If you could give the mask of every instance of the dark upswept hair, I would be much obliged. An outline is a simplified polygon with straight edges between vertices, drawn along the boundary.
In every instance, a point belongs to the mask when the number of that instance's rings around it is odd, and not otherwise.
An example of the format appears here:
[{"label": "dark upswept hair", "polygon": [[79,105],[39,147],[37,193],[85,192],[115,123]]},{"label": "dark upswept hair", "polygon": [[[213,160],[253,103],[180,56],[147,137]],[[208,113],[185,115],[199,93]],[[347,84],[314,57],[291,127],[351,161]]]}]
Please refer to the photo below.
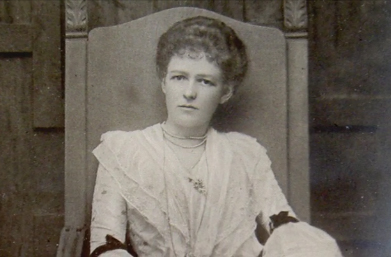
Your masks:
[{"label": "dark upswept hair", "polygon": [[177,22],[164,33],[160,38],[157,46],[156,61],[156,68],[160,79],[164,78],[166,74],[168,65],[173,55],[182,56],[187,53],[190,58],[193,55],[197,56],[201,53],[205,54],[208,61],[216,63],[222,71],[224,83],[228,83],[233,85],[235,90],[240,85],[245,75],[247,68],[247,58],[245,45],[237,35],[234,30],[221,21],[203,16],[199,16],[190,18]]}]

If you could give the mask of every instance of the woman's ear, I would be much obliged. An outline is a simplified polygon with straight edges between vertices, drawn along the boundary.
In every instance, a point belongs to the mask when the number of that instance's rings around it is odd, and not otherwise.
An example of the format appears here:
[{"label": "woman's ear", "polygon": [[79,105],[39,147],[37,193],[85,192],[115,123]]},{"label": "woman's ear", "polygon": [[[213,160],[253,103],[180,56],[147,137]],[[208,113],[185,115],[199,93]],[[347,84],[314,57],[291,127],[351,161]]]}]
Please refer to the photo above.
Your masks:
[{"label": "woman's ear", "polygon": [[166,93],[166,87],[165,78],[162,78],[161,83],[161,87],[164,94]]},{"label": "woman's ear", "polygon": [[234,86],[232,85],[228,85],[226,86],[225,87],[225,91],[223,95],[222,95],[220,100],[220,104],[224,104],[225,103],[232,97],[234,90]]}]

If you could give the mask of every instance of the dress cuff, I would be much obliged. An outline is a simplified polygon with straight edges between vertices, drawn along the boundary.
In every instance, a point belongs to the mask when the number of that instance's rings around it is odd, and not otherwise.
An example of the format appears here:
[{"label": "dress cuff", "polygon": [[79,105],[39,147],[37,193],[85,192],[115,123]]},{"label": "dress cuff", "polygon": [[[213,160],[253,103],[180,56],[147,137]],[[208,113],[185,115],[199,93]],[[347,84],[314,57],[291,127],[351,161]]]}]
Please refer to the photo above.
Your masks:
[{"label": "dress cuff", "polygon": [[[110,251],[119,250],[123,250],[123,251],[127,253],[126,251],[127,249],[126,245],[110,235],[106,235],[106,244],[100,246],[95,249],[90,255],[90,257],[101,257],[105,256],[103,254]],[[129,254],[127,255],[121,254],[117,256],[132,256]]]}]

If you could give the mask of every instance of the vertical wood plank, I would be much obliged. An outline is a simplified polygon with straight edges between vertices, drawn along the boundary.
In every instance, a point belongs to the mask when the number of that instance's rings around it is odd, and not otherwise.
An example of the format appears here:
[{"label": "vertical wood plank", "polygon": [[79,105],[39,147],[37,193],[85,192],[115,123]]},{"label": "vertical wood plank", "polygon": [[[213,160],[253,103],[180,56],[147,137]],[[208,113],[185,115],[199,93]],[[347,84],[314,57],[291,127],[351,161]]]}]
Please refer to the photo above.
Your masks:
[{"label": "vertical wood plank", "polygon": [[214,0],[213,3],[213,11],[217,12],[218,13],[232,18],[241,21],[245,20],[244,19],[244,0]]},{"label": "vertical wood plank", "polygon": [[357,48],[359,45],[358,37],[360,36],[360,25],[362,25],[360,21],[363,15],[360,11],[360,6],[363,4],[362,1],[353,1],[349,0],[347,1],[336,1],[336,11],[335,15],[336,19],[336,25],[335,29],[336,37],[336,45],[338,50],[343,51],[349,51],[353,53],[356,52]]},{"label": "vertical wood plank", "polygon": [[[63,216],[55,213],[50,214],[44,213],[36,213],[32,214],[33,218],[33,225],[34,235],[32,239],[34,247],[33,248],[34,255],[32,255],[36,257],[45,256],[54,256],[57,250],[57,244],[59,241],[61,230],[60,232],[60,228],[57,233],[53,233],[52,227],[58,227],[60,223],[62,225],[63,220]],[[27,256],[33,256],[31,255],[24,255]]]},{"label": "vertical wood plank", "polygon": [[158,12],[166,9],[183,6],[185,6],[191,1],[185,0],[169,0],[165,1],[157,0],[153,0],[154,12]]},{"label": "vertical wood plank", "polygon": [[14,0],[10,1],[9,11],[9,15],[12,19],[12,23],[21,24],[27,24],[31,23],[31,7],[32,1],[18,0]]},{"label": "vertical wood plank", "polygon": [[0,23],[4,23],[8,24],[12,23],[12,18],[10,14],[10,0],[2,0],[4,1],[0,1]]},{"label": "vertical wood plank", "polygon": [[[36,234],[33,225],[33,213],[42,209],[50,210],[57,214],[63,212],[61,206],[63,197],[63,148],[62,144],[63,138],[63,131],[44,131],[49,138],[39,137],[33,128],[32,93],[33,69],[39,67],[40,63],[33,66],[31,43],[34,39],[31,32],[32,28],[32,4],[36,1],[14,0],[0,0],[0,21],[3,29],[10,28],[7,33],[1,33],[2,41],[15,43],[14,47],[2,47],[0,56],[0,164],[0,256],[43,256],[40,254],[34,255],[35,248],[38,253],[42,245],[34,241]],[[49,183],[55,181],[54,185],[59,187],[51,187],[51,201],[45,201],[39,192],[43,188],[37,183],[49,178],[53,179]],[[53,224],[46,227],[46,232],[57,236],[62,224]],[[57,56],[53,56],[49,50],[44,58],[49,61],[61,61]],[[60,43],[60,25],[59,21],[53,25],[58,30],[57,39]],[[49,154],[43,154],[36,149],[45,149]],[[45,5],[53,1],[44,1]],[[48,160],[52,155],[56,157]],[[43,20],[49,17],[43,16]],[[46,15],[44,12],[39,15]]]},{"label": "vertical wood plank", "polygon": [[[31,140],[34,147],[31,151],[31,155],[33,156],[32,175],[31,179],[34,184],[35,193],[34,199],[32,204],[33,210],[30,214],[33,218],[30,231],[31,239],[31,248],[30,250],[34,252],[25,256],[33,256],[37,257],[44,256],[54,256],[55,254],[61,229],[64,224],[64,134],[62,129],[55,130],[51,129],[49,130],[35,130]],[[41,225],[46,222],[46,226]]]},{"label": "vertical wood plank", "polygon": [[0,53],[30,53],[32,50],[32,34],[33,28],[28,24],[0,24]]},{"label": "vertical wood plank", "polygon": [[[49,212],[53,215],[63,214],[63,136],[62,132],[46,133],[40,133],[33,130],[32,121],[31,99],[32,65],[31,55],[25,54],[17,55],[0,55],[0,134],[0,161],[1,165],[0,174],[0,256],[43,256],[33,254],[35,250],[39,252],[43,244],[38,244],[34,239],[39,231],[33,227],[33,213],[41,211]],[[53,222],[51,226],[44,228],[47,234],[57,235],[63,224]],[[50,241],[51,250],[55,247],[56,242]],[[42,192],[47,193],[44,199]]]},{"label": "vertical wood plank", "polygon": [[288,140],[289,160],[289,199],[290,203],[295,209],[299,217],[306,221],[310,221],[310,196],[309,163],[309,139],[308,116],[308,48],[308,39],[304,37],[302,38],[287,38],[288,50],[288,116],[289,136]]},{"label": "vertical wood plank", "polygon": [[337,17],[336,13],[337,11],[337,1],[326,1],[316,0],[314,1],[309,1],[309,3],[312,13],[311,17],[312,23],[310,23],[311,27],[311,32],[309,35],[314,43],[315,44],[311,46],[316,48],[317,52],[323,55],[324,61],[332,61],[332,59],[336,54],[336,45],[337,37],[336,39]]},{"label": "vertical wood plank", "polygon": [[59,245],[57,251],[57,257],[63,257],[88,256],[90,252],[83,252],[83,244],[86,237],[87,231],[85,228],[81,229],[76,229],[68,227],[64,227],[62,231],[61,230],[61,235]]},{"label": "vertical wood plank", "polygon": [[90,30],[97,27],[108,26],[116,25],[117,23],[117,12],[116,7],[114,3],[114,1],[100,0],[89,0],[87,1],[88,23],[88,29]]},{"label": "vertical wood plank", "polygon": [[29,169],[32,165],[31,144],[30,138],[31,134],[30,104],[31,68],[31,59],[28,55],[22,56],[17,57],[5,56],[0,56],[0,116],[4,116],[0,125],[0,130],[1,134],[0,141],[0,161],[1,165],[0,174],[1,179],[0,186],[0,218],[1,222],[0,229],[0,256],[16,256],[30,247],[31,226],[31,205],[34,195],[34,189],[31,177],[31,170]]},{"label": "vertical wood plank", "polygon": [[309,5],[309,9],[311,13],[309,17],[310,21],[309,24],[310,28],[309,39],[309,54],[310,75],[310,92],[311,98],[317,97],[323,94],[329,94],[328,89],[332,83],[330,80],[333,76],[331,74],[327,74],[329,67],[334,63],[337,56],[336,45],[337,40],[336,33],[336,28],[337,24],[336,17],[336,1],[329,1],[316,0],[312,1],[308,1]]},{"label": "vertical wood plank", "polygon": [[153,13],[153,1],[134,1],[122,0],[118,0],[117,3],[117,23],[119,24],[131,21]]},{"label": "vertical wood plank", "polygon": [[213,0],[197,1],[199,0],[170,0],[164,1],[158,0],[154,0],[154,12],[156,12],[167,9],[177,7],[195,7],[213,10]]},{"label": "vertical wood plank", "polygon": [[[378,179],[380,178],[381,170],[376,168],[376,157],[379,153],[377,144],[378,132],[347,132],[332,132],[326,133],[322,132],[312,133],[311,144],[313,150],[311,155],[312,163],[312,170],[317,171],[311,178],[314,189],[314,197],[312,206],[314,213],[343,213],[372,214],[374,210],[378,195]],[[340,228],[340,233],[346,232],[352,233]],[[337,227],[341,224],[336,222]],[[365,235],[356,235],[362,237]]]},{"label": "vertical wood plank", "polygon": [[87,206],[86,196],[87,192],[86,185],[86,180],[88,176],[87,172],[86,155],[86,94],[86,56],[87,38],[73,38],[71,39],[66,39],[66,52],[65,97],[67,100],[65,108],[66,114],[65,125],[66,129],[65,134],[65,189],[65,226],[73,228],[81,228],[85,226],[87,209],[90,205]]},{"label": "vertical wood plank", "polygon": [[[375,192],[378,196],[378,200],[376,203],[376,222],[374,225],[377,230],[376,236],[378,241],[382,243],[386,248],[383,254],[383,256],[389,255],[391,252],[391,246],[389,243],[389,238],[391,238],[391,222],[389,218],[391,215],[391,204],[390,200],[391,190],[391,179],[390,175],[391,159],[391,119],[385,119],[386,122],[379,128],[377,140],[377,153],[375,165],[380,174],[380,179],[377,180],[377,187]],[[391,117],[391,109],[387,109],[389,114],[385,117]]]},{"label": "vertical wood plank", "polygon": [[49,1],[43,0],[33,1],[33,23],[35,27],[35,33],[33,47],[33,64],[34,68],[33,81],[33,104],[34,114],[33,118],[35,127],[43,128],[64,127],[64,107],[63,91],[61,83],[61,31],[59,28],[61,14],[60,1],[58,0]]},{"label": "vertical wood plank", "polygon": [[[19,222],[22,224],[22,240],[21,256],[24,252],[26,255],[30,254],[31,250],[34,246],[31,237],[33,229],[33,225],[31,213],[33,212],[34,204],[33,204],[36,200],[36,188],[34,182],[31,178],[31,175],[35,172],[30,168],[33,167],[34,159],[32,152],[34,145],[32,138],[32,134],[31,103],[31,93],[32,63],[31,57],[24,61],[23,71],[26,73],[23,77],[23,81],[20,87],[23,97],[22,103],[18,104],[22,106],[21,111],[22,115],[19,117],[24,120],[24,125],[20,120],[18,126],[23,127],[23,129],[19,130],[19,137],[24,139],[19,145],[20,149],[19,161],[19,172],[24,175],[20,179],[16,180],[19,183],[24,186],[23,198],[21,203],[23,207],[22,211],[24,214]],[[19,76],[16,73],[15,76]],[[26,214],[28,211],[30,214]]]},{"label": "vertical wood plank", "polygon": [[283,13],[282,10],[282,0],[265,0],[261,1],[255,0],[244,0],[244,21],[247,22],[258,25],[267,25],[282,28]]},{"label": "vertical wood plank", "polygon": [[[353,241],[358,238],[369,247],[371,239],[376,248],[388,247],[389,243],[391,224],[388,220],[391,210],[388,199],[390,194],[389,163],[390,143],[389,116],[389,83],[390,79],[389,42],[390,36],[389,15],[390,5],[384,1],[308,1],[311,8],[310,50],[311,98],[311,118],[315,124],[320,124],[331,130],[343,126],[347,128],[343,133],[320,131],[311,135],[312,175],[312,197],[318,201],[313,201],[315,225],[334,230],[334,234],[346,241],[346,246],[354,250],[352,256],[388,256],[391,251],[372,254],[365,254],[365,247]],[[351,126],[376,128],[370,133],[349,131]],[[334,224],[345,224],[342,228]]]},{"label": "vertical wood plank", "polygon": [[[66,23],[65,46],[65,97],[66,101],[65,108],[65,204],[65,223],[60,239],[60,246],[57,252],[57,257],[81,256],[81,247],[78,247],[78,242],[83,242],[83,235],[80,239],[76,232],[87,226],[88,220],[87,216],[90,211],[91,205],[87,202],[86,197],[89,193],[86,184],[88,178],[86,158],[87,154],[86,145],[87,136],[86,127],[86,115],[87,111],[86,107],[87,71],[87,37],[88,23],[90,20],[88,11],[90,6],[86,0],[68,0],[66,7]],[[99,0],[98,4],[104,3]]]}]

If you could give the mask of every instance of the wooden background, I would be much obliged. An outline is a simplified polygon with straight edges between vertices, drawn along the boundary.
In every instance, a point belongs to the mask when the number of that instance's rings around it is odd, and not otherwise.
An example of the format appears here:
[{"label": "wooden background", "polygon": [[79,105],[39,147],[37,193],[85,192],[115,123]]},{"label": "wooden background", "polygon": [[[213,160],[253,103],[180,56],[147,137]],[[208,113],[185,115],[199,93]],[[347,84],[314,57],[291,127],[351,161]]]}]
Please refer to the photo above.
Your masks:
[{"label": "wooden background", "polygon": [[[391,181],[389,173],[391,150],[390,130],[391,78],[391,3],[386,1],[355,0],[349,1],[315,0],[308,2],[309,19],[310,111],[312,221],[314,225],[320,226],[338,239],[347,256],[390,256],[388,241],[391,236],[391,207],[388,198]],[[58,0],[0,0],[0,183],[0,256],[54,256],[63,222],[64,173],[63,86],[62,54],[64,35],[63,31],[64,5]],[[178,6],[194,6],[208,9],[250,23],[283,28],[283,0],[206,0],[173,1],[159,0],[88,0],[88,29],[126,22],[160,10]]]},{"label": "wooden background", "polygon": [[391,144],[391,129],[390,125],[391,111],[391,50],[389,46],[391,41],[391,1],[309,1],[310,25],[309,29],[310,41],[310,84],[309,82],[311,132],[310,137],[311,160],[312,216],[313,223],[322,227],[338,238],[343,245],[355,249],[352,256],[390,256],[391,223],[387,220],[391,213],[390,201],[387,199],[391,192],[390,166]]},{"label": "wooden background", "polygon": [[88,0],[88,29],[92,29],[96,27],[113,25],[133,20],[151,13],[170,8],[182,6],[190,6],[202,8],[214,11],[221,14],[243,21],[261,25],[269,25],[277,27],[282,27],[283,10],[282,7],[282,0],[267,0],[263,1],[251,0],[208,0],[204,1],[196,0],[162,0],[140,1],[114,0],[115,1],[97,0]]},{"label": "wooden background", "polygon": [[0,7],[0,256],[53,256],[59,239],[59,231],[63,223],[64,167],[64,150],[63,111],[61,57],[61,10],[59,1],[24,1],[16,0],[8,1],[0,0]]}]

